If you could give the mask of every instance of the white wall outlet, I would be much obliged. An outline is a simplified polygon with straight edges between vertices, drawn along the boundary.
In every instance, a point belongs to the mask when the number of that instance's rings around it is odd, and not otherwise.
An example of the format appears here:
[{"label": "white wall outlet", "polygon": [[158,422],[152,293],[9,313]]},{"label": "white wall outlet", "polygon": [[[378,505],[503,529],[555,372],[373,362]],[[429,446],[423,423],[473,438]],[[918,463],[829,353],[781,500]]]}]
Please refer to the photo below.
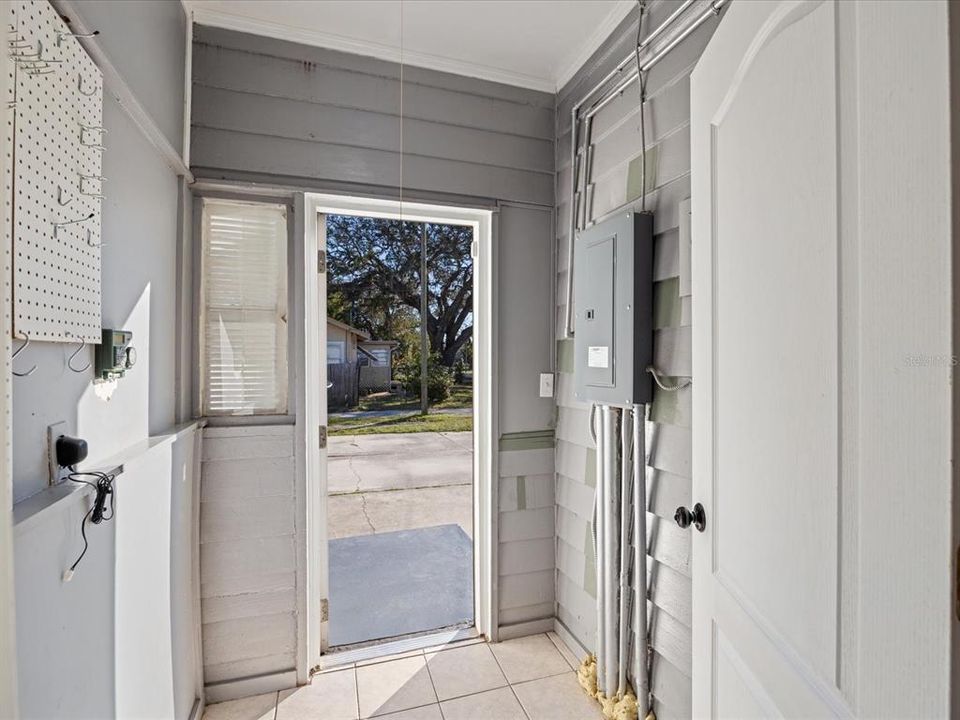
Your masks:
[{"label": "white wall outlet", "polygon": [[56,440],[61,436],[67,434],[67,424],[64,420],[56,423],[49,425],[47,429],[47,452],[49,471],[49,484],[52,486],[60,483],[64,471],[57,465],[55,446]]},{"label": "white wall outlet", "polygon": [[554,373],[540,373],[539,386],[539,396],[542,398],[550,398],[554,397]]}]

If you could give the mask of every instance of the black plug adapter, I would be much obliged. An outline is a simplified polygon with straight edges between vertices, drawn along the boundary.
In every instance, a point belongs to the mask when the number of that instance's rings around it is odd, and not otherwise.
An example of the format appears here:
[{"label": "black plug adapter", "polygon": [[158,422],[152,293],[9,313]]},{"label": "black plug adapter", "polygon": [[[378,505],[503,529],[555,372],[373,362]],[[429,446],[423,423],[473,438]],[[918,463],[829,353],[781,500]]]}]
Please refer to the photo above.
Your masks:
[{"label": "black plug adapter", "polygon": [[57,438],[55,445],[55,455],[57,464],[61,467],[72,467],[85,459],[88,454],[88,447],[87,443],[84,439],[69,437],[71,436],[62,435]]}]

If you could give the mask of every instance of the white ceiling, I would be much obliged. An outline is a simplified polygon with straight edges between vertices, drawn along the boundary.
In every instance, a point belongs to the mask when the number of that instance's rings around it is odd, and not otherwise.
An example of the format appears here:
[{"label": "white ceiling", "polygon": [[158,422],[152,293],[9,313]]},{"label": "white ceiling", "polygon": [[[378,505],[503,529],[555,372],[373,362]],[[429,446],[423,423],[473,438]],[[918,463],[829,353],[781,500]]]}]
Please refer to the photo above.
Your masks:
[{"label": "white ceiling", "polygon": [[386,59],[515,85],[550,92],[563,86],[637,3],[630,0],[182,0],[196,22]]}]

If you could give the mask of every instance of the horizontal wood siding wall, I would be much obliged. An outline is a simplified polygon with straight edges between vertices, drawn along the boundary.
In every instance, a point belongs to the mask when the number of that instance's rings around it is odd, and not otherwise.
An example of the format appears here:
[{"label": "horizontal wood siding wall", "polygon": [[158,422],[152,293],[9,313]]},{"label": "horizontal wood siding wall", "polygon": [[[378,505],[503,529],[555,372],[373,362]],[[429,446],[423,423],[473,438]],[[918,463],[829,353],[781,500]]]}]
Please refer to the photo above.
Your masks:
[{"label": "horizontal wood siding wall", "polygon": [[209,427],[204,430],[201,478],[200,540],[201,544],[201,604],[204,676],[207,686],[247,677],[284,672],[295,668],[296,632],[296,573],[294,473],[294,426]]},{"label": "horizontal wood siding wall", "polygon": [[[573,357],[572,340],[563,340],[571,177],[570,138],[570,109],[592,86],[629,53],[636,36],[636,15],[631,15],[560,93],[557,114],[557,328],[558,348],[556,482],[557,574],[557,617],[586,648],[596,648],[596,587],[591,522],[596,479],[596,452],[589,433],[589,406],[574,400],[572,383]],[[676,393],[656,392],[647,423],[648,571],[652,643],[654,648],[653,691],[659,720],[691,717],[691,594],[689,532],[678,529],[671,518],[676,507],[690,502],[691,432],[690,428],[691,398],[689,388]],[[660,371],[671,376],[690,376],[690,298],[685,286],[681,292],[680,206],[690,193],[689,112],[689,74],[716,26],[716,21],[708,21],[650,71],[647,88],[646,123],[648,178],[655,177],[646,205],[655,213],[655,362]],[[594,117],[591,221],[601,219],[619,209],[639,209],[640,143],[637,85],[633,85]],[[646,29],[655,27],[675,8],[675,3],[654,3]]]},{"label": "horizontal wood siding wall", "polygon": [[554,617],[555,608],[554,568],[555,558],[554,451],[551,438],[546,447],[500,451],[499,508],[499,626],[501,634],[507,633],[510,626]]},{"label": "horizontal wood siding wall", "polygon": [[553,274],[553,209],[514,203],[501,203],[498,221],[497,276],[497,307],[499,474],[499,554],[498,565],[499,609],[498,624],[503,638],[524,634],[534,621],[553,618],[555,609],[554,574],[554,443],[555,407],[553,399],[539,397],[538,374],[553,369],[552,315],[554,311]]},{"label": "horizontal wood siding wall", "polygon": [[[200,25],[195,29],[193,65],[192,168],[198,178],[258,181],[394,197],[402,178],[404,196],[497,208],[499,343],[499,431],[506,436],[537,434],[550,437],[546,450],[512,449],[501,454],[503,482],[515,490],[512,499],[503,499],[499,555],[500,623],[505,626],[552,618],[554,610],[552,401],[538,396],[538,373],[553,369],[553,319],[554,95],[418,68],[401,68],[395,63]],[[209,429],[205,476],[218,495],[204,498],[205,553],[210,584],[203,585],[207,683],[288,670],[293,666],[295,643],[292,429],[275,428],[284,437],[257,438],[263,450],[250,451],[252,438],[223,429]],[[235,447],[251,454],[250,474],[231,455]],[[269,569],[259,566],[261,558],[276,564]],[[518,482],[527,490],[518,501]]]},{"label": "horizontal wood siding wall", "polygon": [[197,26],[194,34],[192,130],[192,163],[195,176],[211,178],[293,178],[310,181],[397,189],[402,177],[404,194],[445,194],[553,205],[554,169],[554,95],[413,67],[401,68],[395,63],[216,28]]}]

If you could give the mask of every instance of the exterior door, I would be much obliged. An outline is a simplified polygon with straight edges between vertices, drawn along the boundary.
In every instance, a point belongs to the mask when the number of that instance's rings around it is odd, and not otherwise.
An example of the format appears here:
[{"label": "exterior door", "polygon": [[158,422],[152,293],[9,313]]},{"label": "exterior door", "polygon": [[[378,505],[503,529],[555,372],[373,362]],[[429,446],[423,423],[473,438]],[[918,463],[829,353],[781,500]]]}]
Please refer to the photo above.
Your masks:
[{"label": "exterior door", "polygon": [[693,712],[695,717],[762,718],[886,717],[939,718],[949,717],[950,634],[957,626],[951,603],[951,323],[948,9],[946,2],[819,2],[733,0],[691,78],[693,345],[693,501],[703,503],[707,522],[702,533],[691,527],[693,582]]}]

